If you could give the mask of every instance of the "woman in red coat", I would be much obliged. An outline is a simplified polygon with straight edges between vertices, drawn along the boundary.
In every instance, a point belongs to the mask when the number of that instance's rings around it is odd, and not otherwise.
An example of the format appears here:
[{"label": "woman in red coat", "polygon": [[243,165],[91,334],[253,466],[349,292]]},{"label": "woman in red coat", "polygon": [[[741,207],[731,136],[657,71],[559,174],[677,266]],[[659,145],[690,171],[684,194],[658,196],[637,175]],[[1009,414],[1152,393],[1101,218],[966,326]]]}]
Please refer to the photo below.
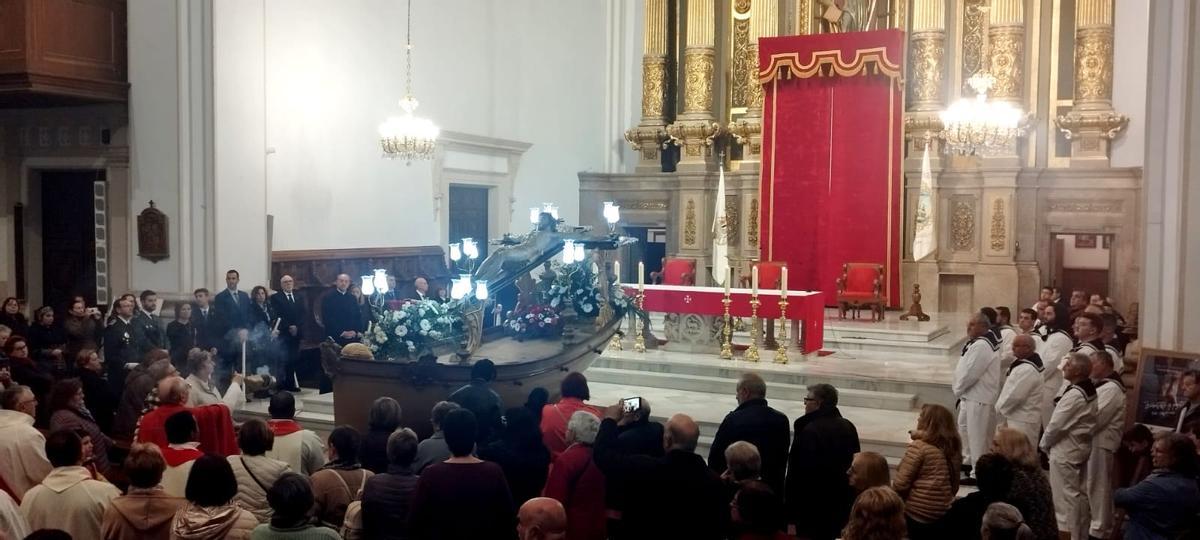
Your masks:
[{"label": "woman in red coat", "polygon": [[584,403],[590,396],[587,380],[583,373],[573,372],[565,376],[560,387],[561,398],[557,403],[543,406],[540,425],[544,444],[550,452],[552,460],[558,457],[570,444],[567,440],[567,427],[568,421],[575,412],[581,410],[589,412],[598,418],[604,416],[601,408]]},{"label": "woman in red coat", "polygon": [[598,416],[580,409],[571,415],[567,424],[566,439],[569,446],[554,460],[547,479],[543,495],[560,501],[567,512],[567,540],[602,540],[606,539],[605,490],[605,477],[592,459],[593,445],[600,423]]}]

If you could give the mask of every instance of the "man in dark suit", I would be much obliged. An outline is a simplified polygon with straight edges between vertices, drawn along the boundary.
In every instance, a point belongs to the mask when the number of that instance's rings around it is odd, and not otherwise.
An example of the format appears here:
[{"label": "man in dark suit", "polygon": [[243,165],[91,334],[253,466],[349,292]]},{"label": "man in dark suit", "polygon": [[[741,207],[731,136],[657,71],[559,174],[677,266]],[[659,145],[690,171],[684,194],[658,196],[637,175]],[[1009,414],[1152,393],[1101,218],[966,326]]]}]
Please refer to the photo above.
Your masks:
[{"label": "man in dark suit", "polygon": [[366,327],[361,311],[354,296],[349,293],[350,279],[349,274],[338,274],[335,288],[327,293],[322,300],[321,312],[322,320],[326,335],[331,338],[340,345],[358,341]]},{"label": "man in dark suit", "polygon": [[429,292],[429,286],[427,278],[418,276],[420,277],[415,278],[413,284],[413,292],[406,298],[412,300],[421,300],[432,299],[433,297]]},{"label": "man in dark suit", "polygon": [[695,452],[700,433],[697,424],[687,415],[677,414],[668,421],[662,443],[667,454],[659,458],[623,452],[618,441],[618,421],[623,415],[622,403],[607,408],[594,444],[594,461],[606,477],[627,485],[628,489],[623,490],[626,499],[622,505],[622,528],[642,538],[726,539],[728,519],[730,514],[728,498],[721,481]]},{"label": "man in dark suit", "polygon": [[109,382],[115,396],[123,393],[126,374],[125,364],[139,362],[141,345],[143,338],[139,325],[134,322],[134,301],[130,299],[122,299],[117,302],[115,316],[112,323],[106,327],[103,335],[104,363]]},{"label": "man in dark suit", "polygon": [[199,288],[194,291],[194,297],[192,321],[196,329],[196,346],[213,354],[217,354],[221,348],[225,346],[224,340],[225,330],[220,316],[211,305],[211,298],[209,290],[205,288]]},{"label": "man in dark suit", "polygon": [[795,421],[794,434],[787,473],[785,498],[789,523],[795,524],[797,536],[814,540],[832,540],[838,537],[847,522],[855,495],[845,476],[855,454],[861,450],[856,427],[839,413],[837,390],[831,385],[822,383],[810,386],[804,399],[806,414]]},{"label": "man in dark suit", "polygon": [[295,391],[299,390],[294,373],[299,360],[299,348],[302,337],[302,329],[306,319],[307,309],[303,298],[294,288],[294,279],[289,275],[284,275],[280,281],[281,290],[271,296],[270,301],[280,320],[279,326],[280,336],[285,348],[285,357],[281,372],[281,387],[286,390]]},{"label": "man in dark suit", "polygon": [[241,274],[236,270],[232,269],[227,271],[225,280],[228,287],[216,295],[214,299],[214,307],[220,315],[229,329],[246,329],[250,327],[249,309],[252,304],[248,294],[237,289]]},{"label": "man in dark suit", "polygon": [[1175,431],[1179,432],[1183,432],[1183,427],[1188,424],[1194,422],[1200,422],[1200,371],[1194,370],[1189,370],[1184,372],[1181,378],[1181,390],[1186,401],[1180,411]]},{"label": "man in dark suit", "polygon": [[708,462],[711,469],[718,474],[724,473],[726,468],[725,450],[734,442],[745,441],[756,446],[761,457],[761,477],[777,493],[783,493],[785,472],[787,464],[790,435],[790,426],[786,415],[768,406],[766,395],[766,384],[757,373],[748,372],[743,374],[736,387],[737,408],[726,416],[718,429],[711,447]]},{"label": "man in dark suit", "polygon": [[154,312],[158,309],[156,293],[152,290],[145,290],[140,295],[140,309],[136,310],[133,320],[134,324],[139,326],[144,339],[140,344],[142,348],[139,352],[139,357],[153,349],[166,349],[167,345],[164,333],[158,323]]}]

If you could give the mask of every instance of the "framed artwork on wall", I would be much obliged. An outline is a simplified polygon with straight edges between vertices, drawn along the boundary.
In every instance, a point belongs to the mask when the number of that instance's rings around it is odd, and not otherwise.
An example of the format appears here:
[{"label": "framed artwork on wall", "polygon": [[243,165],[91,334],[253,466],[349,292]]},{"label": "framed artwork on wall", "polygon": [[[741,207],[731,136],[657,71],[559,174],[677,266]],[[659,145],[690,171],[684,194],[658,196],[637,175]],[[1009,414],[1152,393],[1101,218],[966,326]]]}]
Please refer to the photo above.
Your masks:
[{"label": "framed artwork on wall", "polygon": [[1092,249],[1097,247],[1097,240],[1096,235],[1086,234],[1077,234],[1075,237],[1075,248],[1080,249]]},{"label": "framed artwork on wall", "polygon": [[1111,249],[1112,245],[1112,235],[1102,235],[1102,249]]}]

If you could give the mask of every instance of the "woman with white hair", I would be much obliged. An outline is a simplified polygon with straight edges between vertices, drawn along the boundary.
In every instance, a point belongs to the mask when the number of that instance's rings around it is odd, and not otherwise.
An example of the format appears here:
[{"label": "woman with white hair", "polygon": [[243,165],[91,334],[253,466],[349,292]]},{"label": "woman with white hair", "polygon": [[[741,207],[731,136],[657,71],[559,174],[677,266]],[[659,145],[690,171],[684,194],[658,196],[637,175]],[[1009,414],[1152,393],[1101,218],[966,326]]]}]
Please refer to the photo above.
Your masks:
[{"label": "woman with white hair", "polygon": [[1009,504],[1001,502],[996,502],[989,505],[983,517],[980,531],[982,540],[1033,540],[1035,536],[1031,528],[1026,524],[1020,511],[1015,507]]},{"label": "woman with white hair", "polygon": [[605,477],[593,460],[593,444],[600,426],[600,419],[590,412],[579,410],[571,415],[567,424],[566,450],[555,459],[546,482],[543,495],[560,501],[566,510],[568,517],[567,540],[602,540],[606,538],[605,498]]}]

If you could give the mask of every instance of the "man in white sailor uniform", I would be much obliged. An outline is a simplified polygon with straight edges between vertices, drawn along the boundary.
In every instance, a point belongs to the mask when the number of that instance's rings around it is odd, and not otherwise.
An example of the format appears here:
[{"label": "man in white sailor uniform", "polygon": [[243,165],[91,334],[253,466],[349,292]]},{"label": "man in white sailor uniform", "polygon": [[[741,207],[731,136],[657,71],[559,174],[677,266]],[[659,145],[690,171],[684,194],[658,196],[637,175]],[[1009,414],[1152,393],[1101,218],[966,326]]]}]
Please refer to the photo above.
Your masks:
[{"label": "man in white sailor uniform", "polygon": [[968,342],[964,346],[956,369],[952,389],[958,401],[958,429],[966,451],[966,463],[973,467],[976,460],[988,451],[995,427],[994,406],[1000,390],[1000,366],[997,352],[999,345],[989,331],[989,325],[985,315],[978,312],[970,316],[967,326]]},{"label": "man in white sailor uniform", "polygon": [[1058,395],[1050,422],[1046,425],[1039,447],[1049,455],[1049,475],[1057,524],[1060,533],[1067,533],[1072,540],[1087,540],[1090,523],[1090,507],[1085,480],[1086,467],[1090,456],[1098,412],[1097,400],[1095,387],[1090,378],[1091,362],[1087,356],[1073,352],[1065,361],[1063,369],[1064,375],[1070,384]]},{"label": "man in white sailor uniform", "polygon": [[1098,538],[1111,538],[1114,521],[1113,496],[1111,474],[1113,467],[1114,454],[1121,442],[1126,407],[1125,389],[1114,368],[1114,360],[1108,352],[1100,351],[1092,354],[1091,378],[1096,387],[1098,411],[1091,454],[1087,465],[1087,483],[1091,520],[1089,535]]},{"label": "man in white sailor uniform", "polygon": [[1004,424],[1025,434],[1033,447],[1037,447],[1042,421],[1041,409],[1044,380],[1042,373],[1045,369],[1041,359],[1035,351],[1035,337],[1027,335],[1018,335],[1013,339],[1012,349],[1015,359],[1008,369],[1007,376],[995,407],[997,413]]},{"label": "man in white sailor uniform", "polygon": [[1076,343],[1070,352],[1078,352],[1090,356],[1096,352],[1105,351],[1105,345],[1099,337],[1104,323],[1098,314],[1084,313],[1076,317],[1072,327]]},{"label": "man in white sailor uniform", "polygon": [[997,320],[995,329],[1000,338],[1000,355],[1002,363],[1002,367],[1008,367],[1015,359],[1013,352],[1013,340],[1020,332],[1011,325],[1011,309],[1005,306],[1000,306],[995,308],[997,313]]},{"label": "man in white sailor uniform", "polygon": [[1106,351],[1113,357],[1114,369],[1118,375],[1122,374],[1124,367],[1123,353],[1119,347],[1120,345],[1117,334],[1118,326],[1118,319],[1114,314],[1106,313],[1101,316],[1103,326],[1100,335],[1100,340],[1104,343]]},{"label": "man in white sailor uniform", "polygon": [[1061,392],[1064,381],[1063,372],[1060,366],[1063,357],[1069,353],[1074,344],[1072,336],[1068,328],[1070,323],[1066,308],[1060,304],[1054,303],[1047,306],[1042,313],[1042,325],[1038,327],[1038,335],[1040,339],[1037,352],[1045,368],[1043,372],[1044,382],[1043,388],[1042,419],[1043,425],[1049,422],[1054,406],[1054,399]]}]

